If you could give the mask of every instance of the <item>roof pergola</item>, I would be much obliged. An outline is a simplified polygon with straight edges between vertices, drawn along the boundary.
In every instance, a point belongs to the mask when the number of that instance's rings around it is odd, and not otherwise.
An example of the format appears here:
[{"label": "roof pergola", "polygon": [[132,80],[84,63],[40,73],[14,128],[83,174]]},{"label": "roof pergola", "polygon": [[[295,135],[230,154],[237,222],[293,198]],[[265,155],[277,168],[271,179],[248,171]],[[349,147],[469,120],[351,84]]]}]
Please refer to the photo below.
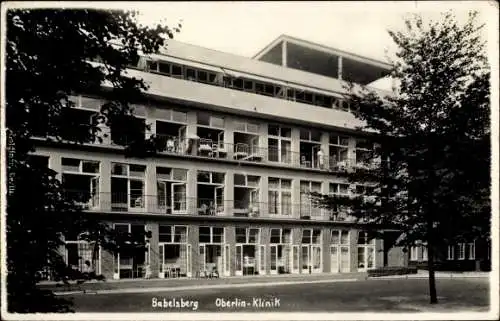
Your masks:
[{"label": "roof pergola", "polygon": [[253,59],[264,61],[286,67],[300,70],[342,80],[346,80],[365,85],[388,75],[392,65],[377,60],[357,55],[300,39],[285,35],[281,35],[254,56]]}]

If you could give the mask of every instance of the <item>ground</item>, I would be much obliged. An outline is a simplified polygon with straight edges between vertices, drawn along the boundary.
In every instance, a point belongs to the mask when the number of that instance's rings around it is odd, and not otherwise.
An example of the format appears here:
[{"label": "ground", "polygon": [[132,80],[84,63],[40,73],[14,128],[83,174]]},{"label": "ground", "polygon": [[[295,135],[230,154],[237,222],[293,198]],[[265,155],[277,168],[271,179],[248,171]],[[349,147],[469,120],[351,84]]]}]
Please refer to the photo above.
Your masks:
[{"label": "ground", "polygon": [[[484,312],[489,310],[489,289],[488,278],[437,279],[438,305],[428,305],[428,284],[426,279],[371,279],[352,282],[320,283],[291,284],[287,285],[246,287],[214,288],[160,292],[139,293],[91,294],[75,294],[65,296],[73,300],[75,312],[192,312],[214,312],[218,311],[229,312],[359,312],[373,311],[378,312],[458,312],[463,309],[472,312]],[[152,302],[155,297],[157,301],[170,300],[184,301],[191,300],[197,301],[197,308],[167,308],[153,307]],[[279,306],[273,301],[274,307],[253,307],[253,298],[265,300],[279,299]],[[226,308],[219,307],[215,304],[218,298],[228,301],[239,299],[238,306]],[[243,301],[247,302],[249,307],[241,307]]]}]

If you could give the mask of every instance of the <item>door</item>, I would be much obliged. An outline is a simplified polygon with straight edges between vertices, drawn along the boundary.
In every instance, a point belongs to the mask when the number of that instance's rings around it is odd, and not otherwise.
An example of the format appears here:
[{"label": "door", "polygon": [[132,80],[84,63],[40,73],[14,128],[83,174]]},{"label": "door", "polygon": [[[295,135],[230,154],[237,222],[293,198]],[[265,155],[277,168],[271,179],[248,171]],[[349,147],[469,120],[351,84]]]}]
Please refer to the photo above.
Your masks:
[{"label": "door", "polygon": [[164,264],[164,244],[159,244],[159,278],[163,278],[165,277]]},{"label": "door", "polygon": [[259,248],[259,258],[258,271],[259,275],[265,275],[266,273],[266,256],[265,245],[260,245]]},{"label": "door", "polygon": [[301,248],[301,256],[302,260],[301,265],[301,272],[304,273],[309,273],[309,269],[311,261],[310,258],[310,246],[308,245],[302,245]]},{"label": "door", "polygon": [[299,247],[298,245],[293,245],[292,247],[290,263],[291,261],[291,272],[295,274],[298,273],[299,273],[300,269],[299,262]]},{"label": "door", "polygon": [[311,263],[312,267],[311,268],[313,273],[318,273],[322,272],[322,268],[321,251],[321,246],[319,245],[315,245],[311,246],[311,257],[312,261]]},{"label": "door", "polygon": [[235,261],[236,259],[235,275],[239,276],[243,275],[243,249],[242,245],[236,245],[235,248],[235,257],[236,255]]},{"label": "door", "polygon": [[217,151],[220,152],[226,152],[224,141],[224,132],[219,132],[218,134]]},{"label": "door", "polygon": [[358,271],[366,271],[367,267],[366,261],[366,249],[364,246],[360,246],[359,248],[358,246],[358,267]]},{"label": "door", "polygon": [[350,272],[350,258],[349,247],[347,246],[341,246],[340,249],[340,272],[345,273]]},{"label": "door", "polygon": [[186,126],[183,126],[179,128],[178,133],[178,142],[176,145],[175,152],[182,154],[184,154],[189,151],[188,150],[187,146],[188,144],[186,137]]},{"label": "door", "polygon": [[214,210],[216,215],[224,215],[225,210],[224,207],[224,186],[220,186],[215,188],[215,208]]},{"label": "door", "polygon": [[158,212],[164,214],[164,213],[169,214],[170,214],[170,210],[167,205],[167,186],[166,182],[160,182],[162,181],[158,182],[157,183],[157,206]]},{"label": "door", "polygon": [[270,245],[270,274],[278,274],[279,263],[278,258],[278,245],[274,244]]},{"label": "door", "polygon": [[330,249],[330,261],[331,273],[338,273],[339,271],[339,255],[338,246],[331,246]]},{"label": "door", "polygon": [[250,155],[251,155],[255,157],[261,157],[259,150],[259,138],[258,136],[250,139]]},{"label": "door", "polygon": [[175,214],[185,214],[187,209],[186,206],[186,184],[184,183],[173,183],[171,187],[171,191],[172,195],[171,194],[172,213]]},{"label": "door", "polygon": [[366,265],[367,269],[370,269],[375,267],[375,251],[374,247],[371,246],[366,248],[367,253],[366,254]]},{"label": "door", "polygon": [[222,272],[224,276],[230,276],[230,249],[229,245],[226,244],[224,247],[223,260],[223,272]]}]

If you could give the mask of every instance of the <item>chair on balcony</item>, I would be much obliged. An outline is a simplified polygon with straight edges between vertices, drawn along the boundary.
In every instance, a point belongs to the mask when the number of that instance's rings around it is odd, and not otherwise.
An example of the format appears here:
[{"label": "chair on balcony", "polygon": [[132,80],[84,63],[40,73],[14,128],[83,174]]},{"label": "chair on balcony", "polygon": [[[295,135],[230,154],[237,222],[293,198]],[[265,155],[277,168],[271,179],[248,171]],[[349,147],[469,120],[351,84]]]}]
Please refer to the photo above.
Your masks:
[{"label": "chair on balcony", "polygon": [[234,158],[237,159],[245,159],[249,154],[249,148],[248,144],[242,143],[237,143],[235,146]]},{"label": "chair on balcony", "polygon": [[213,155],[213,148],[212,146],[213,144],[211,139],[200,139],[200,144],[198,148],[198,152],[200,156],[205,156],[212,157]]}]

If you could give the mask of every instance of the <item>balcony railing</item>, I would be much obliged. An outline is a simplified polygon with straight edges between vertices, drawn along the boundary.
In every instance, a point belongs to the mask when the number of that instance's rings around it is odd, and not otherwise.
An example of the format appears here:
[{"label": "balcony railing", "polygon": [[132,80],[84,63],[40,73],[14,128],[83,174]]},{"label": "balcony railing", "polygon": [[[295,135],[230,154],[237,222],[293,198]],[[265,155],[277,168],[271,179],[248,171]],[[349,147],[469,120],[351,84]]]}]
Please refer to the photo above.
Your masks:
[{"label": "balcony railing", "polygon": [[272,203],[236,200],[217,200],[209,198],[177,197],[170,199],[160,196],[137,193],[92,193],[87,191],[71,190],[65,190],[65,195],[74,200],[76,204],[81,206],[83,211],[106,211],[122,213],[134,213],[174,215],[217,216],[259,218],[290,218],[310,220],[323,220],[346,221],[344,217],[329,210],[315,207],[310,203]]}]

